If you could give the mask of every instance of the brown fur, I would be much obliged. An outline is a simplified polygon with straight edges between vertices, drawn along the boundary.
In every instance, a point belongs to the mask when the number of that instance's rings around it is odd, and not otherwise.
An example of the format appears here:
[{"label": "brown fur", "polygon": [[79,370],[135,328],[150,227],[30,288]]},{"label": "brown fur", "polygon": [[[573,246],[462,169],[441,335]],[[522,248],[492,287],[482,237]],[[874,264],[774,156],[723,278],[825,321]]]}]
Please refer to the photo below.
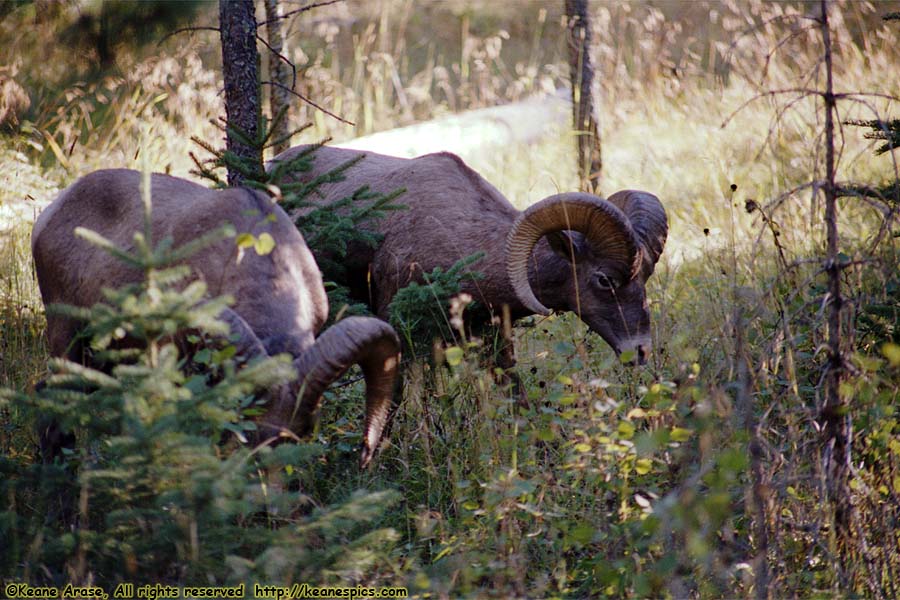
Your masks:
[{"label": "brown fur", "polygon": [[[389,304],[398,289],[438,266],[446,270],[458,260],[482,250],[487,256],[469,268],[484,273],[485,278],[464,284],[464,290],[499,316],[502,305],[508,305],[513,319],[531,314],[515,293],[507,274],[505,249],[508,232],[520,214],[500,192],[452,153],[439,153],[408,159],[324,146],[314,153],[313,170],[294,174],[298,180],[309,181],[365,153],[365,157],[345,172],[345,181],[319,186],[320,201],[328,205],[367,185],[376,192],[389,193],[405,187],[406,192],[395,201],[409,209],[392,212],[369,225],[385,237],[379,247],[348,258],[348,264],[364,266],[350,277],[361,281],[341,281],[354,289],[366,284],[366,265],[371,268],[371,296],[357,294],[358,300],[367,302],[379,316],[386,319]],[[577,231],[549,234],[534,247],[528,280],[538,299],[548,308],[575,312],[616,350],[649,348],[649,311],[645,296],[645,278],[641,273],[632,278],[630,265],[619,264],[597,254]],[[309,148],[301,145],[277,156],[276,161],[288,160]],[[599,284],[608,276],[619,284],[613,291]]]},{"label": "brown fur", "polygon": [[[395,201],[410,208],[391,212],[371,226],[385,237],[378,249],[368,249],[364,256],[350,257],[352,261],[370,263],[376,280],[374,308],[379,317],[386,318],[388,304],[398,290],[423,272],[429,272],[436,267],[446,268],[479,250],[485,251],[486,257],[472,268],[485,273],[504,272],[505,235],[518,212],[502,194],[453,154],[439,153],[413,160],[327,147],[316,150],[313,172],[296,174],[304,180],[329,171],[361,154],[367,156],[347,171],[345,181],[321,186],[319,190],[323,203],[329,203],[351,194],[363,184],[378,192],[389,193],[401,188],[408,190]],[[504,278],[491,277],[481,281],[467,284],[467,293],[498,310],[504,302],[520,312],[525,310]],[[275,160],[286,160],[305,147],[297,147],[279,156]],[[486,237],[484,231],[497,232]],[[479,227],[471,226],[474,219]]]},{"label": "brown fur", "polygon": [[[219,316],[239,338],[235,344],[239,353],[248,358],[283,352],[291,353],[299,378],[290,385],[272,386],[264,430],[267,435],[276,435],[287,429],[303,435],[312,428],[324,389],[356,362],[362,366],[367,386],[367,407],[361,465],[365,466],[373,456],[387,418],[398,359],[399,341],[390,326],[376,319],[353,317],[341,321],[316,339],[329,311],[320,271],[304,241],[287,215],[264,195],[246,189],[210,190],[185,180],[154,173],[151,178],[153,242],[169,237],[177,248],[229,222],[239,233],[270,234],[276,243],[271,253],[260,256],[251,247],[238,261],[238,247],[232,237],[209,246],[186,259],[194,274],[206,282],[209,296],[232,295],[235,303]],[[102,299],[102,290],[141,280],[143,274],[74,234],[76,226],[96,231],[121,248],[133,248],[134,232],[144,230],[139,172],[119,169],[99,171],[83,177],[61,193],[36,221],[32,234],[32,250],[44,304],[65,303],[87,308]],[[85,358],[75,336],[81,324],[57,315],[48,314],[48,332],[51,354],[80,361]]]},{"label": "brown fur", "polygon": [[[250,248],[238,264],[235,240],[225,239],[191,257],[190,263],[196,274],[207,283],[210,296],[231,293],[236,299],[232,308],[261,340],[276,336],[293,341],[286,350],[296,357],[312,344],[328,313],[320,272],[310,252],[288,217],[264,196],[244,189],[214,191],[184,180],[154,173],[152,183],[154,242],[170,236],[176,247],[193,240],[229,221],[239,233],[248,232],[256,236],[266,231],[278,242],[270,255],[260,256]],[[32,247],[44,304],[67,303],[88,307],[102,299],[102,289],[140,280],[143,274],[108,255],[105,251],[74,235],[77,226],[97,231],[120,247],[132,248],[134,231],[142,230],[143,206],[140,199],[139,172],[119,169],[98,171],[82,178],[68,188],[37,218],[32,235]],[[78,348],[67,349],[79,324],[58,316],[48,315],[48,332],[51,354],[79,359]]]}]

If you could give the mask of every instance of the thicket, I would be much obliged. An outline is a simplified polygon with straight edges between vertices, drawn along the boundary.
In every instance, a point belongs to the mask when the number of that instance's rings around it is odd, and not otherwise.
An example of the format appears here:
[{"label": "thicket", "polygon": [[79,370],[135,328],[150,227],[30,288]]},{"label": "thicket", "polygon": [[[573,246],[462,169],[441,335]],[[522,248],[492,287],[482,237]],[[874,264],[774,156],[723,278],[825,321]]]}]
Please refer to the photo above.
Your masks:
[{"label": "thicket", "polygon": [[[346,197],[327,203],[315,201],[320,186],[343,180],[345,172],[365,157],[350,160],[330,171],[303,182],[302,175],[312,170],[316,151],[323,143],[315,144],[290,159],[271,163],[267,171],[259,173],[253,163],[228,150],[217,149],[205,141],[194,138],[211,156],[203,161],[194,157],[197,175],[212,182],[215,187],[227,187],[221,175],[223,169],[238,173],[244,185],[274,196],[274,200],[286,211],[293,215],[294,222],[312,251],[324,276],[330,311],[329,322],[354,314],[371,314],[367,298],[353,295],[348,285],[347,261],[355,259],[349,254],[376,248],[383,238],[375,229],[377,221],[385,217],[388,212],[407,209],[402,203],[403,188],[384,194],[371,191],[365,184]],[[484,256],[482,251],[458,261],[445,272],[439,268],[424,274],[422,283],[413,282],[399,291],[389,307],[389,321],[399,332],[407,347],[417,355],[427,354],[434,341],[450,341],[455,338],[446,317],[452,298],[459,293],[462,281],[483,276],[469,268]],[[229,124],[228,129],[244,146],[255,148],[259,155],[278,140],[271,139],[277,128],[277,117],[271,122],[262,117],[258,136],[252,139],[243,131]]]},{"label": "thicket", "polygon": [[[105,293],[105,301],[90,308],[51,306],[46,308],[87,322],[85,334],[96,360],[115,365],[108,373],[62,359],[52,359],[45,385],[31,395],[0,388],[0,411],[22,423],[55,421],[63,431],[76,433],[75,444],[50,463],[4,453],[0,458],[2,504],[0,534],[6,542],[1,565],[4,579],[48,585],[90,581],[110,591],[119,582],[185,584],[253,582],[331,584],[345,582],[392,564],[391,549],[399,536],[393,529],[377,526],[383,514],[399,499],[396,491],[360,491],[330,506],[317,505],[304,491],[310,481],[304,468],[293,468],[321,458],[324,449],[314,443],[246,445],[256,429],[253,419],[267,409],[255,400],[254,392],[296,376],[284,356],[236,366],[227,325],[215,318],[231,301],[230,297],[207,298],[203,282],[180,285],[192,276],[183,259],[228,233],[215,231],[182,248],[173,248],[169,239],[154,242],[149,222],[135,236],[135,250],[118,248],[95,232],[82,231],[78,234],[145,274],[142,282]],[[186,355],[178,349],[199,343],[201,337],[220,342],[206,345],[195,354]],[[115,342],[127,335],[131,343],[127,349],[116,349]],[[143,193],[150,208],[149,184]]]},{"label": "thicket", "polygon": [[[36,584],[61,586],[68,581],[91,581],[111,591],[119,583],[224,584],[261,582],[287,585],[298,580],[310,584],[379,583],[381,570],[393,571],[399,533],[392,527],[376,527],[401,496],[392,489],[371,492],[361,489],[324,507],[303,491],[311,482],[305,466],[325,456],[324,448],[311,441],[270,447],[271,440],[256,444],[254,418],[267,410],[256,401],[256,392],[295,376],[286,361],[276,358],[248,366],[233,363],[234,347],[222,341],[228,327],[215,319],[230,298],[207,299],[203,282],[181,285],[193,275],[183,263],[192,253],[232,232],[214,231],[183,248],[172,248],[170,239],[153,245],[149,222],[135,236],[135,251],[117,248],[97,233],[83,230],[79,234],[146,275],[142,283],[105,292],[105,302],[89,308],[51,306],[46,308],[86,323],[81,333],[98,364],[116,365],[108,373],[60,359],[49,359],[50,374],[32,394],[0,388],[0,412],[14,414],[9,423],[33,424],[36,432],[48,423],[73,435],[75,443],[38,463],[2,456],[4,505],[0,534],[11,540],[3,573]],[[325,206],[308,200],[321,185],[341,180],[353,160],[306,183],[291,181],[288,175],[310,171],[317,146],[262,173],[244,158],[195,137],[195,142],[212,156],[202,160],[194,157],[195,174],[218,188],[227,186],[221,175],[228,167],[241,175],[243,185],[274,195],[285,211],[296,211],[295,223],[325,271],[340,279],[351,245],[376,246],[381,238],[366,227],[389,211],[405,208],[392,202],[404,191],[377,195],[364,186],[346,198]],[[428,295],[427,302],[398,302],[407,318],[416,320],[416,332],[429,339],[442,331],[420,316],[424,306],[449,302],[463,276],[460,266],[413,290]],[[332,320],[368,309],[361,303],[352,304],[347,287],[328,281]],[[271,144],[273,127],[262,117],[255,138],[231,125],[229,129],[240,142],[261,152]],[[343,431],[338,451],[358,447],[359,432]],[[237,237],[235,244],[249,250],[259,241]],[[137,347],[115,348],[115,342],[127,336]],[[153,202],[147,189],[144,198],[150,211]],[[202,350],[184,355],[184,349],[199,346]],[[29,548],[24,540],[41,540]]]}]

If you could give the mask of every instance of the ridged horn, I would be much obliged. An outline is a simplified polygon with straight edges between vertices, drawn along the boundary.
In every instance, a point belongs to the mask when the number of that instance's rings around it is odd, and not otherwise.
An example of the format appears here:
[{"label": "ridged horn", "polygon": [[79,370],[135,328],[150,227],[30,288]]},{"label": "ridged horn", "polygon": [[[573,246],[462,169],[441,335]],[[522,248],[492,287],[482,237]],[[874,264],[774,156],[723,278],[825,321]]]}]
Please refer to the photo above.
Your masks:
[{"label": "ridged horn", "polygon": [[664,249],[667,237],[668,225],[666,212],[662,204],[656,196],[646,192],[634,190],[622,190],[611,195],[608,200],[622,210],[629,220],[643,250],[642,273],[645,280],[651,275]]},{"label": "ridged horn", "polygon": [[301,434],[307,433],[312,427],[321,402],[322,393],[353,364],[361,365],[366,385],[366,410],[363,441],[360,459],[360,468],[366,467],[374,456],[390,413],[394,386],[399,364],[400,342],[393,328],[382,320],[366,317],[349,317],[339,322],[324,332],[313,345],[294,362],[302,395],[299,401],[289,406],[274,407],[274,417],[282,422],[291,424],[291,428]]},{"label": "ridged horn", "polygon": [[613,204],[596,196],[583,193],[563,193],[546,198],[525,210],[514,223],[507,238],[506,247],[506,260],[508,276],[518,298],[531,312],[547,315],[551,312],[537,300],[528,280],[528,261],[534,247],[540,238],[555,231],[570,230],[582,233],[591,246],[606,257],[624,263],[633,275],[639,266],[638,260],[638,240],[625,214]]}]

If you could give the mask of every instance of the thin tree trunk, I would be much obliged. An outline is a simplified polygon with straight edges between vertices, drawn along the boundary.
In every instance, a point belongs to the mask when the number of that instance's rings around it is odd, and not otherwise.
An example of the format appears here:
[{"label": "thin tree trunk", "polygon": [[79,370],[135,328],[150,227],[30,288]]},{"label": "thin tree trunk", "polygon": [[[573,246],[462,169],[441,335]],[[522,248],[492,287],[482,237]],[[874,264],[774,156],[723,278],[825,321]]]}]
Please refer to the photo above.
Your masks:
[{"label": "thin tree trunk", "polygon": [[827,0],[821,0],[821,27],[823,36],[826,89],[823,95],[825,106],[825,219],[827,242],[825,270],[828,278],[828,331],[827,342],[829,357],[825,378],[825,400],[822,412],[824,424],[824,463],[826,482],[826,490],[833,514],[834,531],[840,563],[839,575],[845,587],[849,582],[847,578],[853,576],[844,569],[853,550],[852,529],[855,520],[850,488],[852,423],[848,398],[840,392],[845,372],[842,351],[841,313],[843,302],[840,285],[841,264],[838,254],[837,189],[835,182],[835,132],[834,117],[836,102],[833,90],[832,46],[829,25]]},{"label": "thin tree trunk", "polygon": [[578,156],[578,170],[582,190],[592,192],[599,192],[599,183],[602,171],[601,143],[592,94],[594,71],[590,56],[591,32],[587,6],[589,0],[565,0],[565,7],[568,31],[568,46],[573,112],[573,125],[576,133]]},{"label": "thin tree trunk", "polygon": [[269,56],[269,63],[270,79],[279,85],[270,85],[270,113],[273,120],[272,128],[273,152],[277,155],[290,147],[290,124],[289,120],[290,106],[290,94],[288,90],[292,84],[289,67],[282,58],[284,54],[284,38],[281,26],[281,20],[282,12],[279,0],[265,0],[266,19],[268,42],[271,49]]},{"label": "thin tree trunk", "polygon": [[99,20],[99,28],[96,45],[99,63],[101,69],[108,69],[112,67],[115,61],[115,55],[111,44],[110,35],[109,14],[110,8],[109,4],[105,2],[101,4]]},{"label": "thin tree trunk", "polygon": [[752,501],[750,505],[752,512],[756,554],[754,561],[755,585],[755,595],[758,600],[771,599],[769,558],[770,486],[763,465],[766,460],[766,454],[760,431],[761,425],[754,411],[752,390],[753,385],[745,339],[745,311],[738,297],[736,281],[733,287],[735,355],[738,386],[736,403],[742,426],[750,441],[748,448],[750,456],[751,496]]},{"label": "thin tree trunk", "polygon": [[826,0],[821,0],[822,18],[821,23],[825,48],[826,90],[824,95],[825,109],[825,214],[827,242],[826,271],[828,278],[828,333],[827,340],[829,355],[825,386],[825,404],[824,408],[826,445],[831,451],[829,458],[828,487],[835,510],[835,520],[838,525],[846,525],[845,497],[848,490],[849,432],[845,413],[846,401],[840,395],[840,383],[843,376],[841,346],[841,323],[840,314],[842,302],[840,286],[840,269],[838,254],[838,240],[834,153],[834,121],[835,99],[833,93],[831,44]]},{"label": "thin tree trunk", "polygon": [[[235,128],[250,140],[257,140],[260,111],[258,64],[259,57],[256,44],[256,23],[254,0],[220,0],[220,24],[225,94],[226,119],[230,128]],[[227,133],[227,149],[241,159],[249,172],[262,172],[262,148],[240,141],[231,131]],[[238,170],[229,165],[228,170],[228,183],[233,186],[240,185],[246,176]]]}]

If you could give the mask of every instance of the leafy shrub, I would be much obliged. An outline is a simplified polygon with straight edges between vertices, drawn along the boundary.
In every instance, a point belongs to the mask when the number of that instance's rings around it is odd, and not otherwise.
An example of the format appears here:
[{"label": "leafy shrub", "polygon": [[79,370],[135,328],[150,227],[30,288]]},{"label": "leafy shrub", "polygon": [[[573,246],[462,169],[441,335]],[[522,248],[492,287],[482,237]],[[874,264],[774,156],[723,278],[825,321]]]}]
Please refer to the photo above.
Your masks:
[{"label": "leafy shrub", "polygon": [[[401,189],[389,194],[374,193],[365,185],[349,196],[330,204],[320,205],[307,199],[322,185],[343,180],[344,172],[363,158],[354,159],[306,183],[291,180],[290,174],[311,171],[314,152],[321,144],[313,146],[291,159],[273,164],[270,171],[258,172],[256,166],[226,150],[219,150],[196,138],[196,142],[211,154],[212,158],[202,162],[195,158],[197,174],[211,181],[218,187],[226,187],[219,170],[224,167],[235,169],[245,177],[244,184],[269,194],[277,194],[276,199],[284,210],[295,213],[295,224],[313,253],[320,268],[326,276],[330,311],[329,321],[333,321],[337,315],[368,314],[365,305],[351,299],[350,289],[341,283],[346,275],[344,263],[352,248],[375,248],[382,237],[364,226],[368,223],[381,218],[390,210],[400,210],[406,207],[391,203],[405,191]],[[259,139],[251,139],[241,132],[232,130],[242,143],[263,149],[271,143],[270,137],[275,128],[263,119]]]},{"label": "leafy shrub", "polygon": [[[85,332],[96,359],[114,364],[109,373],[61,359],[51,359],[51,373],[41,390],[29,395],[0,389],[0,409],[30,414],[35,419],[52,416],[64,430],[75,432],[77,441],[53,464],[31,464],[27,456],[0,455],[0,536],[9,541],[0,564],[3,579],[58,585],[68,581],[113,585],[123,581],[139,583],[220,583],[246,581],[264,576],[266,583],[368,581],[389,559],[397,535],[393,530],[370,527],[398,499],[395,491],[358,492],[346,500],[314,510],[303,490],[305,464],[324,455],[316,443],[246,445],[256,428],[252,418],[264,411],[253,392],[283,382],[295,376],[286,357],[275,357],[239,366],[227,338],[228,327],[215,317],[229,302],[228,298],[206,299],[203,282],[187,283],[190,269],[178,263],[205,244],[233,232],[220,229],[182,248],[172,248],[170,240],[151,245],[149,226],[135,236],[135,251],[119,249],[96,233],[80,231],[81,235],[145,274],[141,282],[105,293],[105,301],[90,308],[50,307],[88,322]],[[202,350],[191,357],[179,352],[179,341],[197,342],[203,337],[221,341],[220,346]],[[117,347],[116,342],[128,336],[128,348]]]},{"label": "leafy shrub", "polygon": [[389,320],[409,348],[413,348],[416,354],[430,351],[434,339],[452,340],[455,338],[454,329],[460,329],[452,325],[448,315],[450,300],[460,292],[462,282],[482,279],[484,274],[470,269],[471,265],[484,257],[485,252],[479,251],[454,263],[446,272],[438,266],[431,273],[423,274],[424,284],[414,282],[399,290],[389,306]]}]

